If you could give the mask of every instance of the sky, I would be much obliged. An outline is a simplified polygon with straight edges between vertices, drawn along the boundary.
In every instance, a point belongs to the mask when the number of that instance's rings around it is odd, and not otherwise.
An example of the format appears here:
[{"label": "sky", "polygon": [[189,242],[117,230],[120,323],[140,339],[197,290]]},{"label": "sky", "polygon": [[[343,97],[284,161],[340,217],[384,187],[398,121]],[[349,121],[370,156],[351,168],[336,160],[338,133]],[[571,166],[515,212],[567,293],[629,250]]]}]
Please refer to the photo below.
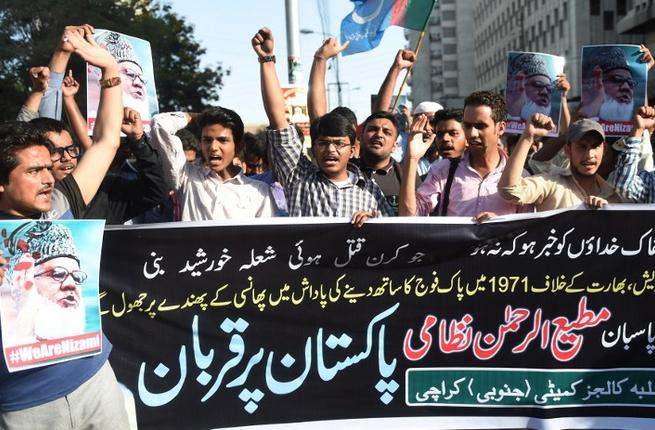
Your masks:
[{"label": "sky", "polygon": [[[202,65],[215,65],[219,62],[232,73],[224,78],[224,86],[220,91],[218,104],[236,110],[246,124],[268,123],[262,104],[259,81],[259,68],[256,55],[251,46],[251,39],[260,28],[265,26],[271,29],[274,35],[278,74],[282,85],[288,84],[285,7],[285,0],[255,0],[245,1],[211,0],[172,0],[173,11],[186,18],[188,23],[193,25],[196,39],[207,51],[202,60]],[[370,95],[376,94],[394,59],[396,52],[407,44],[401,27],[388,27],[380,46],[370,51],[340,58],[340,74],[343,87],[343,104],[354,110],[360,122],[370,113]],[[354,9],[351,0],[298,0],[300,28],[311,30],[318,34],[301,34],[302,85],[307,85],[314,53],[324,40],[319,12],[320,5],[324,5],[329,20],[328,33],[338,37],[341,20]],[[333,69],[328,71],[326,82],[333,84],[336,80]],[[336,89],[332,96],[336,101]]]}]

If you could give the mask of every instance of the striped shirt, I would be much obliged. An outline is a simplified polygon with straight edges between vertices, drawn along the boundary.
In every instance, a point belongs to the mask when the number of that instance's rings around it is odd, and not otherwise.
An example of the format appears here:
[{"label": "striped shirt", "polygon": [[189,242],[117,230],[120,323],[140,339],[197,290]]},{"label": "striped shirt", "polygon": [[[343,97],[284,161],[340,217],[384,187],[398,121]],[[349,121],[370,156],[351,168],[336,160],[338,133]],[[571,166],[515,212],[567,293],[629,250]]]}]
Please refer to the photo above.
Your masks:
[{"label": "striped shirt", "polygon": [[614,180],[616,192],[625,199],[632,202],[643,203],[655,203],[655,172],[650,172],[643,170],[639,171],[638,166],[641,155],[641,139],[631,137],[626,140],[625,145],[618,159],[615,170],[616,174]]},{"label": "striped shirt", "polygon": [[290,216],[306,216],[351,217],[357,210],[377,211],[383,216],[393,216],[393,210],[388,203],[378,185],[368,178],[352,163],[348,163],[349,180],[343,184],[336,184],[326,178],[319,168],[303,155],[302,143],[294,127],[267,131],[271,161],[275,174],[285,191]]}]

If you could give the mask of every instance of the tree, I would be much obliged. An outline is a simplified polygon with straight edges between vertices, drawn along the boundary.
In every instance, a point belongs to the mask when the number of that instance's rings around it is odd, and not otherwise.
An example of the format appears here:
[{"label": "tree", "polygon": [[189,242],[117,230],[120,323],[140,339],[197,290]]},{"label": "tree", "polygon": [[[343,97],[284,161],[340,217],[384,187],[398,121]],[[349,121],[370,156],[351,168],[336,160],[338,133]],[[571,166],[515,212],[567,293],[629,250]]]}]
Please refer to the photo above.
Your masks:
[{"label": "tree", "polygon": [[[147,40],[151,43],[157,92],[161,111],[180,110],[199,111],[218,101],[223,82],[223,76],[230,73],[219,64],[212,67],[201,67],[200,60],[206,51],[195,39],[193,26],[171,10],[171,5],[151,0],[70,0],[64,2],[52,2],[48,0],[3,0],[0,11],[0,120],[13,120],[29,91],[28,67],[47,64],[64,26],[88,23],[97,28],[109,29]],[[74,55],[69,65],[78,81],[83,85],[79,94],[85,94],[85,65]],[[84,96],[77,99],[84,113],[85,109]]]}]

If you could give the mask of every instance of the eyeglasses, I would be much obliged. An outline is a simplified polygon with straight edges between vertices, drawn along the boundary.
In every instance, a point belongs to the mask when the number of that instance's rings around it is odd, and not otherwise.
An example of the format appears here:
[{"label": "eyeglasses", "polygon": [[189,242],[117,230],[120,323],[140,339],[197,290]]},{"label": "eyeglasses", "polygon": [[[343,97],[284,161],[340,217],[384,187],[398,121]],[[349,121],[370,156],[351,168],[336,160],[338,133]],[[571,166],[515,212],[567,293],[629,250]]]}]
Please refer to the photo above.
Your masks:
[{"label": "eyeglasses", "polygon": [[67,279],[69,275],[71,276],[76,285],[81,285],[87,279],[87,275],[84,271],[78,270],[69,271],[65,268],[57,266],[49,270],[36,274],[35,277],[46,276],[50,277],[57,282],[62,283]]},{"label": "eyeglasses", "polygon": [[70,158],[75,159],[79,157],[80,153],[80,148],[78,144],[74,144],[66,147],[57,147],[53,145],[51,156],[51,161],[57,161],[61,159],[64,155],[65,152]]},{"label": "eyeglasses", "polygon": [[332,144],[338,152],[346,148],[352,146],[348,141],[344,139],[345,140],[316,140],[316,146],[322,150],[327,150]]},{"label": "eyeglasses", "polygon": [[147,85],[147,81],[144,77],[143,74],[139,74],[129,70],[127,70],[123,72],[127,78],[131,80],[133,84],[136,83],[136,79],[139,79],[142,83],[143,85]]},{"label": "eyeglasses", "polygon": [[637,83],[636,81],[630,78],[625,78],[620,76],[612,75],[607,78],[602,80],[605,82],[609,82],[615,84],[615,85],[620,86],[624,84],[627,84],[631,89],[636,87]]},{"label": "eyeglasses", "polygon": [[552,84],[545,84],[537,82],[530,82],[526,84],[540,92],[544,90],[550,92],[554,89]]}]

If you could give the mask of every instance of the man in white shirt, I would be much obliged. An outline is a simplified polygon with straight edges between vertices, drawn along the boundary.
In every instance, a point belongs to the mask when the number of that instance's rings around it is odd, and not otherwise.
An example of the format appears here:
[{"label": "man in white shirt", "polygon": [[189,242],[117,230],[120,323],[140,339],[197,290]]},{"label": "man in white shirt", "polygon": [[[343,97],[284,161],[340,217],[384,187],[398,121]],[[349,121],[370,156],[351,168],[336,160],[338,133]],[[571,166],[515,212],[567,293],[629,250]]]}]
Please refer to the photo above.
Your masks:
[{"label": "man in white shirt", "polygon": [[[189,221],[270,217],[274,214],[268,184],[245,177],[241,169],[233,164],[233,159],[243,145],[243,122],[237,113],[228,109],[219,107],[207,110],[200,114],[181,112],[159,114],[153,117],[151,136],[153,145],[160,150],[165,177],[171,187],[176,193],[181,206],[181,221]],[[186,127],[193,121],[201,131],[200,143],[203,160],[192,163],[187,162],[181,140],[174,134],[179,130]]]}]

